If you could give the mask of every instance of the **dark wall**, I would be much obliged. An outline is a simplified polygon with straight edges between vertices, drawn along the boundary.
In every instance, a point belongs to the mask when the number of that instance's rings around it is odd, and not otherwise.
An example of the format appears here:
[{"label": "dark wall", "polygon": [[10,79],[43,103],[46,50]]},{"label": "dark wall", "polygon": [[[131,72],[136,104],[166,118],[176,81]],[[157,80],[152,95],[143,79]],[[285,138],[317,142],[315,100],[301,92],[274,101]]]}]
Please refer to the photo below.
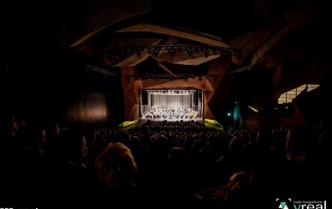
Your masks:
[{"label": "dark wall", "polygon": [[[33,55],[28,55],[26,59],[19,59],[2,66],[0,79],[1,83],[1,95],[2,107],[0,111],[2,118],[9,118],[13,115],[38,123],[70,122],[74,120],[68,120],[68,111],[82,107],[88,112],[90,116],[94,112],[99,115],[101,113],[95,110],[101,110],[100,107],[104,107],[107,114],[103,120],[96,120],[100,122],[106,122],[117,123],[122,120],[123,103],[122,102],[122,93],[120,89],[120,79],[116,76],[106,76],[100,73],[94,73],[85,69],[83,63],[65,52],[53,52],[46,56],[39,53],[33,53]],[[75,122],[87,122],[81,117],[82,121],[75,120]],[[90,95],[100,95],[98,97]],[[92,111],[87,109],[93,109]]]}]

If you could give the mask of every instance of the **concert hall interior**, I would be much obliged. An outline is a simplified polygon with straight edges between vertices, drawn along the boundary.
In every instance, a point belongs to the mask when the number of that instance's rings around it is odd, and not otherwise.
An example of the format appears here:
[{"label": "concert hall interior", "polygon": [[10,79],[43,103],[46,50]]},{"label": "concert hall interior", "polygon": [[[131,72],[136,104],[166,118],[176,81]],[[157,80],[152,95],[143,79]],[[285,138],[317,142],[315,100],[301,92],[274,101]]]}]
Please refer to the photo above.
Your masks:
[{"label": "concert hall interior", "polygon": [[327,142],[331,131],[328,127],[331,109],[330,97],[331,69],[330,55],[331,41],[330,23],[331,15],[328,4],[318,0],[86,0],[77,1],[61,0],[35,1],[1,0],[0,5],[0,102],[0,208],[130,208],[179,208],[207,209],[274,208],[288,209],[299,208],[299,201],[317,201],[311,208],[328,199],[330,174]]}]

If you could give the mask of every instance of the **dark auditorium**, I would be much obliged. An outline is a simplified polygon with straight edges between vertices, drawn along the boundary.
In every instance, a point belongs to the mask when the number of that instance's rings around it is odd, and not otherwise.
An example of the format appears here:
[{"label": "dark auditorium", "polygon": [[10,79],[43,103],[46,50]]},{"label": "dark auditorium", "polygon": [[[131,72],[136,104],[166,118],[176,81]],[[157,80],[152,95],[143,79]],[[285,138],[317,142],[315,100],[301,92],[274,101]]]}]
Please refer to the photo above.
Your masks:
[{"label": "dark auditorium", "polygon": [[332,45],[331,21],[332,15],[328,2],[319,0],[63,0],[33,1],[15,0],[0,0],[0,209],[46,209],[51,208],[162,209],[328,209],[331,173],[328,154],[329,122],[331,103],[330,49]]}]

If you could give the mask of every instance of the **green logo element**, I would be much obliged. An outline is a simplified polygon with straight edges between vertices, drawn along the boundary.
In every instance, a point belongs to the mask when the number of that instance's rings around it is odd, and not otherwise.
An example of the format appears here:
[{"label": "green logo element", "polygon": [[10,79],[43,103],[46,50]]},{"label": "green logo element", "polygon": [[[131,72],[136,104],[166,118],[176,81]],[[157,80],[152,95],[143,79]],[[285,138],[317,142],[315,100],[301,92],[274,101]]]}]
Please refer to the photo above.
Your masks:
[{"label": "green logo element", "polygon": [[[279,204],[278,208],[281,209],[289,209],[289,207],[287,205],[287,201],[280,201],[280,199],[278,198],[276,198],[276,202],[280,203]],[[288,201],[291,202],[291,198],[288,198]]]},{"label": "green logo element", "polygon": [[286,202],[282,202],[284,201],[280,202],[279,208],[282,209],[288,209],[287,204],[286,206]]}]

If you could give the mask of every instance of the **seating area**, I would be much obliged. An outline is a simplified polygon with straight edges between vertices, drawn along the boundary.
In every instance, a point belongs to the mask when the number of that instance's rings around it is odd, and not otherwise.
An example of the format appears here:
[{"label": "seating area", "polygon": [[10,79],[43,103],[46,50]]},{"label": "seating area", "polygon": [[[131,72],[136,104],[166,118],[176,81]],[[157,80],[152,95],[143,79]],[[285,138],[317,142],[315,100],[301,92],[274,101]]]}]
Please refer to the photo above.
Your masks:
[{"label": "seating area", "polygon": [[[326,147],[327,131],[325,126],[298,127],[291,130],[280,127],[275,129],[251,131],[247,130],[233,131],[229,130],[219,131],[205,127],[201,122],[148,122],[125,133],[114,127],[64,127],[56,124],[42,128],[37,128],[13,117],[1,145],[1,170],[7,171],[0,182],[5,190],[4,194],[13,205],[17,201],[29,204],[47,205],[54,197],[50,194],[56,191],[60,191],[56,198],[56,204],[64,204],[83,205],[89,203],[106,207],[136,205],[143,207],[170,207],[175,204],[185,207],[196,208],[237,208],[247,206],[268,207],[273,195],[296,192],[300,197],[324,192],[318,188],[328,179],[326,163],[328,152]],[[30,188],[37,192],[29,193]],[[321,171],[317,173],[314,168]]]}]

